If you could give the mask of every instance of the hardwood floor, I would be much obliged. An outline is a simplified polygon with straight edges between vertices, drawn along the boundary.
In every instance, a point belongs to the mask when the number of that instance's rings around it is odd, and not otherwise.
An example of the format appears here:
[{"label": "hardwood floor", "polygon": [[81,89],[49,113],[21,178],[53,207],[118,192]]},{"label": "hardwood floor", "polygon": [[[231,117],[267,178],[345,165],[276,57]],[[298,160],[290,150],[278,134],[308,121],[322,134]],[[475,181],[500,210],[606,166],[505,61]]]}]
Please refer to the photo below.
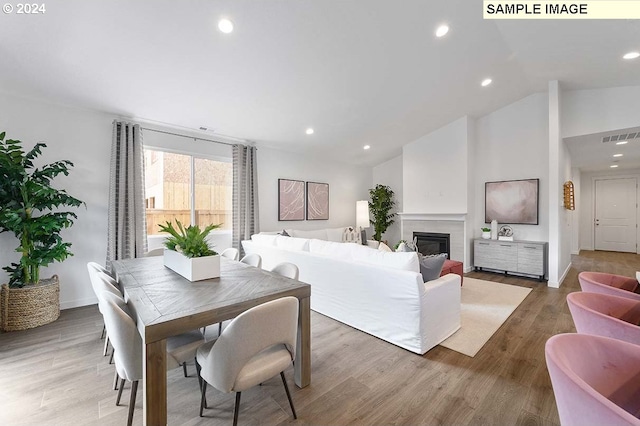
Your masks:
[{"label": "hardwood floor", "polygon": [[[303,390],[293,386],[292,368],[286,374],[299,418],[293,421],[279,376],[243,394],[239,420],[240,424],[368,425],[373,424],[442,425],[487,424],[534,425],[558,425],[558,416],[544,357],[544,343],[553,334],[575,331],[565,300],[566,294],[578,290],[577,273],[584,270],[603,271],[632,276],[640,269],[640,256],[632,254],[584,251],[578,256],[573,256],[573,265],[561,289],[553,289],[535,280],[489,273],[470,273],[466,276],[534,288],[532,292],[476,356],[472,358],[439,346],[421,357],[318,314],[312,312],[312,384]],[[126,425],[129,384],[125,390],[120,407],[115,406],[116,391],[111,390],[114,369],[102,355],[100,335],[102,320],[95,305],[64,311],[55,323],[29,331],[0,334],[0,424],[5,425],[112,425]],[[205,411],[205,418],[198,418],[199,397],[194,368],[190,365],[190,378],[183,378],[181,368],[168,373],[169,425],[231,424],[234,401],[233,394],[221,394],[209,388],[209,409]],[[133,424],[142,424],[140,391]]]}]

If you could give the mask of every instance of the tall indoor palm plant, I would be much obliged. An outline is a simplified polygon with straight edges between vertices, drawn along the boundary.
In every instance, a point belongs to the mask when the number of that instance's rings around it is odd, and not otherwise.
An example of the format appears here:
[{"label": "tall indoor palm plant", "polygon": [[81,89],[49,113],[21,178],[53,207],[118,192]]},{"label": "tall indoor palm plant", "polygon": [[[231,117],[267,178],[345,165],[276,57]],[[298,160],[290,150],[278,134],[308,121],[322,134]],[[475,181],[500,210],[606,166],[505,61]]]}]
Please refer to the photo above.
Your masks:
[{"label": "tall indoor palm plant", "polygon": [[373,188],[369,190],[371,201],[369,201],[369,208],[373,218],[370,222],[374,227],[374,240],[381,241],[382,235],[394,222],[395,213],[390,213],[391,209],[395,206],[394,193],[389,186],[378,184]]},{"label": "tall indoor palm plant", "polygon": [[10,274],[9,287],[22,287],[27,284],[39,282],[40,267],[46,266],[55,261],[62,261],[72,254],[69,249],[71,244],[62,240],[60,233],[62,229],[70,227],[78,216],[70,211],[58,211],[58,208],[77,207],[84,203],[67,194],[65,190],[57,189],[51,186],[51,181],[61,174],[68,175],[73,164],[67,160],[61,160],[35,168],[34,161],[47,145],[38,142],[28,153],[23,150],[21,141],[6,139],[4,131],[0,135],[0,232],[12,232],[20,242],[16,252],[22,253],[19,262],[2,268]]}]

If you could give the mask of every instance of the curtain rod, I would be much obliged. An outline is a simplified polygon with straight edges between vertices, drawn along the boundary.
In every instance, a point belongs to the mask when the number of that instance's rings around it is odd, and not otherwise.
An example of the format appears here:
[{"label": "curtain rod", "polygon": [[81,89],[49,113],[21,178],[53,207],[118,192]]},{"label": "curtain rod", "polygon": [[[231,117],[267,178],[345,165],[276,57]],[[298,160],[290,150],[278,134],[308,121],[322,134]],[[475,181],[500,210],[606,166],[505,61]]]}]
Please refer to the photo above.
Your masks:
[{"label": "curtain rod", "polygon": [[215,140],[192,136],[185,135],[176,133],[159,130],[153,129],[151,128],[141,127],[141,129],[155,132],[170,135],[187,138],[195,140],[199,140],[216,143],[231,146],[235,145],[232,143],[224,142]]}]

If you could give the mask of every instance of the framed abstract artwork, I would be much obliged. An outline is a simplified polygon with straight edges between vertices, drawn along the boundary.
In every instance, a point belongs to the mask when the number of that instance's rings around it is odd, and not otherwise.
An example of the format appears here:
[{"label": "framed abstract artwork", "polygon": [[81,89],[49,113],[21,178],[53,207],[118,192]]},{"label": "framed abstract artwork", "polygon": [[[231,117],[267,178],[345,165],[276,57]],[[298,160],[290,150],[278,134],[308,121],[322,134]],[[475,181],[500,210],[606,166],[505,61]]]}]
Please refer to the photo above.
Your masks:
[{"label": "framed abstract artwork", "polygon": [[300,221],[305,219],[305,182],[301,181],[285,179],[278,179],[278,221]]},{"label": "framed abstract artwork", "polygon": [[539,197],[539,179],[530,179],[490,182],[485,182],[485,222],[488,223],[495,219],[498,223],[539,225],[539,209],[538,205]]},{"label": "framed abstract artwork", "polygon": [[307,182],[307,212],[306,216],[307,220],[329,220],[329,184],[325,183]]}]

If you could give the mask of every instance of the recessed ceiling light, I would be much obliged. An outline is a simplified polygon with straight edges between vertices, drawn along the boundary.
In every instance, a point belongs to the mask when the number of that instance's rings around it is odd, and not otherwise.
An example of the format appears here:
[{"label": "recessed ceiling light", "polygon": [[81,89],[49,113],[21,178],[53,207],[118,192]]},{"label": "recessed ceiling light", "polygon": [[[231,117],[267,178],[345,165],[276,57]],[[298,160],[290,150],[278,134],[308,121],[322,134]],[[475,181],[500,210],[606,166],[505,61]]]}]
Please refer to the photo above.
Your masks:
[{"label": "recessed ceiling light", "polygon": [[620,141],[615,144],[617,145],[623,145],[628,143],[628,141]]},{"label": "recessed ceiling light", "polygon": [[314,133],[314,129],[312,128],[307,128],[305,132],[308,135],[310,135]]},{"label": "recessed ceiling light", "polygon": [[234,28],[233,24],[230,20],[225,18],[218,21],[218,27],[220,31],[226,34],[230,33],[232,32]]},{"label": "recessed ceiling light", "polygon": [[613,157],[621,157],[624,155],[620,153],[617,154],[614,154]]},{"label": "recessed ceiling light", "polygon": [[365,150],[367,150],[371,148],[370,145],[364,145],[363,148]]},{"label": "recessed ceiling light", "polygon": [[492,79],[488,78],[484,79],[481,83],[482,87],[485,87],[491,84],[492,83]]},{"label": "recessed ceiling light", "polygon": [[610,168],[616,168],[619,166],[616,164],[612,164],[614,165],[610,165]]},{"label": "recessed ceiling light", "polygon": [[640,52],[634,51],[632,52],[630,52],[624,55],[623,58],[628,60],[633,59],[640,57]]},{"label": "recessed ceiling light", "polygon": [[445,24],[441,25],[436,29],[435,35],[439,38],[442,37],[448,33],[449,29],[449,27]]}]

